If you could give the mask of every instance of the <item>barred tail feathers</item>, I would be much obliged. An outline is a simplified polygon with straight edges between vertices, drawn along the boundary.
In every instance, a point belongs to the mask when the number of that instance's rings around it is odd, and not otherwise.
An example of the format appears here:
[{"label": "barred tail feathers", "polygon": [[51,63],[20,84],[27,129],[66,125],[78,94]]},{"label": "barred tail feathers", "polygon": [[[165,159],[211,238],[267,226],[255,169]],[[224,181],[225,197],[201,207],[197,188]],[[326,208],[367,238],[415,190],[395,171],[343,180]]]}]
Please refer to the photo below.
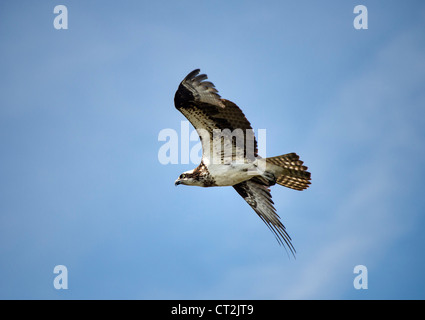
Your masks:
[{"label": "barred tail feathers", "polygon": [[307,171],[307,167],[303,165],[303,161],[299,160],[299,156],[295,153],[291,153],[283,155],[274,157],[267,158],[265,159],[267,164],[271,164],[277,166],[282,170],[276,170],[276,183],[283,186],[300,191],[308,188],[311,183],[311,174]]}]

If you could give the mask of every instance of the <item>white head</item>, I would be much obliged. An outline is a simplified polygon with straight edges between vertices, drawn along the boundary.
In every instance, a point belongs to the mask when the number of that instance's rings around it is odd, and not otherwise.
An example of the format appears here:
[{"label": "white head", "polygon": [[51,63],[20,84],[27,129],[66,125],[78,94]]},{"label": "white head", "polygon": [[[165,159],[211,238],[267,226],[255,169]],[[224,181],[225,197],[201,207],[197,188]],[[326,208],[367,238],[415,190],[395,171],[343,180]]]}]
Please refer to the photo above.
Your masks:
[{"label": "white head", "polygon": [[176,186],[180,184],[186,185],[197,186],[204,186],[202,178],[196,171],[194,174],[194,169],[192,169],[181,174],[177,180],[176,179],[175,184]]}]

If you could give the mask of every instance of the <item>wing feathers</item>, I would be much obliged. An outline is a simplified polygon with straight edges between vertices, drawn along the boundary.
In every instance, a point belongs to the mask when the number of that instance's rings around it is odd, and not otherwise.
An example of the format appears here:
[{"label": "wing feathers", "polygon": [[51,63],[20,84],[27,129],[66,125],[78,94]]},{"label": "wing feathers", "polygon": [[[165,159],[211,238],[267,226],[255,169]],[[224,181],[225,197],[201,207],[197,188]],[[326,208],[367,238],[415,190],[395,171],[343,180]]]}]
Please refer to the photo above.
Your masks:
[{"label": "wing feathers", "polygon": [[[211,148],[209,155],[216,159],[223,164],[233,160],[241,155],[254,161],[257,156],[257,143],[250,123],[237,105],[230,101],[221,98],[217,90],[212,82],[206,81],[207,75],[203,74],[199,74],[201,70],[197,69],[187,75],[181,83],[175,95],[174,103],[176,107],[192,124],[199,133],[201,129],[206,130],[209,136],[209,141],[205,141],[205,136],[201,138],[204,155],[206,151],[206,147]],[[214,142],[214,130],[219,129],[222,134],[226,129],[231,131],[229,135],[225,133],[216,139],[221,139],[219,145],[232,146],[229,153],[224,152],[224,150],[212,149]],[[241,144],[237,144],[241,140],[243,140],[243,150],[241,150]],[[243,133],[243,139],[237,139]]]},{"label": "wing feathers", "polygon": [[[203,74],[199,74],[200,69],[196,69],[187,75],[181,83],[178,90],[175,95],[181,91],[187,90],[190,92],[189,97],[186,102],[198,102],[211,104],[215,106],[223,108],[225,107],[217,90],[212,82],[206,81],[207,75]],[[193,98],[190,100],[190,94]]]},{"label": "wing feathers", "polygon": [[257,183],[254,178],[252,179],[233,186],[234,188],[244,199],[248,203],[267,226],[273,233],[277,239],[278,243],[289,249],[294,257],[296,250],[292,244],[291,239],[275,210],[269,188],[261,183]]}]

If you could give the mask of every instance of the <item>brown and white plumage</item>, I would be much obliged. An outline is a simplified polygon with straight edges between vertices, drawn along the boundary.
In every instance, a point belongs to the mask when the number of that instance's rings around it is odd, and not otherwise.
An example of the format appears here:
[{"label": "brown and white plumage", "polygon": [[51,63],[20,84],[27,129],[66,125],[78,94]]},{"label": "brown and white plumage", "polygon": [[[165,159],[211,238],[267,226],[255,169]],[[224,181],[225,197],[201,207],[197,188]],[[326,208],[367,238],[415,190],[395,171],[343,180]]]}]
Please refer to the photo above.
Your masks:
[{"label": "brown and white plumage", "polygon": [[[200,70],[196,69],[187,75],[180,84],[175,96],[174,102],[176,107],[191,123],[199,133],[203,149],[203,161],[213,162],[213,161],[224,163],[231,161],[230,157],[226,157],[221,150],[214,150],[213,131],[218,130],[222,131],[227,130],[237,133],[235,139],[242,138],[251,142],[243,145],[243,150],[237,147],[236,143],[230,137],[226,136],[222,138],[225,149],[228,144],[232,145],[236,153],[240,152],[254,160],[258,152],[256,140],[251,125],[239,107],[231,101],[221,98],[213,83],[206,81],[207,77],[205,74],[199,74]],[[202,130],[205,130],[209,139],[205,139]],[[207,155],[214,159],[207,159]],[[242,136],[238,136],[239,132]]]},{"label": "brown and white plumage", "polygon": [[295,253],[295,249],[291,243],[291,239],[286,230],[274,208],[272,198],[269,187],[260,182],[255,178],[250,179],[250,180],[234,185],[234,188],[253,209],[274,234],[279,243],[283,245],[286,245],[293,254]]},{"label": "brown and white plumage", "polygon": [[206,81],[207,75],[199,74],[201,70],[197,69],[187,75],[180,84],[175,95],[175,106],[191,123],[197,131],[201,140],[203,151],[201,163],[197,168],[184,173],[176,180],[176,184],[182,184],[206,187],[219,186],[232,186],[253,209],[275,235],[279,243],[287,247],[294,255],[295,251],[291,239],[275,210],[269,188],[276,183],[296,190],[303,190],[309,187],[310,181],[310,175],[303,163],[295,153],[263,159],[258,156],[257,143],[251,125],[241,110],[235,103],[221,98],[213,83]]}]

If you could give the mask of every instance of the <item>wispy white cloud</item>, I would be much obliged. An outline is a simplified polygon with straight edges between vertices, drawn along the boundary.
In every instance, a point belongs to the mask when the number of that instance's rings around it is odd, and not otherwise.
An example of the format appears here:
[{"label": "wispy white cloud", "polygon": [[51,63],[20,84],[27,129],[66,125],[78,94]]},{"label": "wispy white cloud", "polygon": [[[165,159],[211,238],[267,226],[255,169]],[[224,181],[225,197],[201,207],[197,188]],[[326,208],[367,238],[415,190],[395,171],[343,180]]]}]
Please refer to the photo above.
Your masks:
[{"label": "wispy white cloud", "polygon": [[[296,276],[281,298],[338,298],[349,288],[354,265],[367,262],[373,265],[378,264],[382,255],[393,246],[402,235],[406,234],[413,225],[415,218],[408,210],[412,208],[406,203],[405,211],[401,212],[403,197],[410,186],[413,190],[415,182],[408,178],[416,176],[425,156],[422,148],[425,96],[421,93],[421,86],[425,81],[425,57],[417,39],[421,37],[422,29],[404,31],[379,50],[367,69],[344,86],[329,105],[312,136],[311,146],[318,157],[311,162],[320,163],[315,172],[315,188],[324,189],[328,198],[331,212],[321,224],[314,227],[319,244],[314,247],[319,250],[296,271]],[[323,143],[332,140],[329,144]]]}]

